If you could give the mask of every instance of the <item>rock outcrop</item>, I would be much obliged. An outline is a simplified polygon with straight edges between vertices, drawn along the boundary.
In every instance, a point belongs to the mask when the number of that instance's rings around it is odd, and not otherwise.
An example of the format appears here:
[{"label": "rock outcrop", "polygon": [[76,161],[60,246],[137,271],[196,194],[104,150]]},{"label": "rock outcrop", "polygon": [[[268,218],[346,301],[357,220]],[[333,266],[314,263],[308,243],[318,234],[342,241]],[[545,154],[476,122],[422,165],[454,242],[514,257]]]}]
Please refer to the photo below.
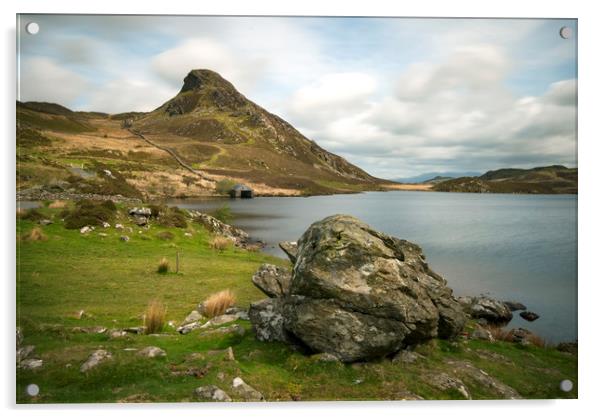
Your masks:
[{"label": "rock outcrop", "polygon": [[496,324],[504,324],[509,322],[514,317],[511,311],[505,303],[491,298],[490,297],[481,295],[476,297],[461,297],[457,299],[462,305],[465,312],[475,319],[482,319],[489,323]]},{"label": "rock outcrop", "polygon": [[334,215],[312,224],[297,243],[297,252],[289,292],[278,298],[252,304],[249,314],[259,340],[288,340],[290,334],[316,352],[329,353],[346,362],[350,362],[393,354],[405,346],[436,337],[449,338],[458,334],[465,324],[466,316],[443,278],[430,269],[419,246],[377,231],[355,218],[343,215]]},{"label": "rock outcrop", "polygon": [[248,244],[249,236],[245,231],[225,223],[210,215],[191,209],[190,214],[194,220],[204,226],[205,229],[214,234],[222,236],[232,241],[235,246],[243,247]]}]

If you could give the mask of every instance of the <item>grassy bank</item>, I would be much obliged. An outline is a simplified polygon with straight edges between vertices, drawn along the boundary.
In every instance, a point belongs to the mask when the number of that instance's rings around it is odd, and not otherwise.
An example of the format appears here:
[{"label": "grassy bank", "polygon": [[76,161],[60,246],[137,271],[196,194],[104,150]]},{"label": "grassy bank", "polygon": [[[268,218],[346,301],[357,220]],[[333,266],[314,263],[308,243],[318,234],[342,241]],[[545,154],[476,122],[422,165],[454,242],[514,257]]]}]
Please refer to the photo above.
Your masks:
[{"label": "grassy bank", "polygon": [[[237,305],[243,307],[264,297],[252,284],[250,278],[262,262],[286,264],[284,260],[232,247],[217,251],[211,247],[212,236],[199,225],[189,222],[188,228],[167,228],[152,224],[149,230],[133,226],[122,211],[108,229],[98,227],[88,234],[65,229],[58,215],[61,209],[42,208],[40,212],[55,223],[41,227],[32,220],[18,219],[17,325],[23,329],[24,344],[36,346],[34,357],[44,360],[44,366],[35,370],[17,369],[17,402],[89,402],[144,401],[167,402],[194,401],[193,392],[196,387],[213,384],[228,392],[236,400],[241,400],[231,390],[232,379],[238,375],[272,401],[347,399],[401,399],[419,396],[426,399],[465,399],[458,389],[440,389],[433,385],[433,377],[442,373],[460,378],[473,399],[498,398],[496,390],[463,373],[461,365],[468,362],[527,398],[576,397],[577,389],[567,393],[560,391],[559,382],[565,378],[577,383],[577,357],[551,348],[526,347],[504,342],[491,343],[477,340],[435,341],[416,349],[422,356],[412,363],[393,362],[389,359],[349,365],[320,361],[283,344],[257,342],[248,321],[235,322],[246,330],[245,335],[194,332],[182,336],[169,326],[159,335],[129,335],[112,340],[107,333],[85,333],[81,328],[101,326],[110,330],[142,325],[142,316],[149,301],[159,298],[167,307],[167,320],[179,324],[198,303],[216,291],[231,289],[237,297]],[[92,352],[100,347],[112,353],[113,359],[86,373],[81,373],[79,368]],[[167,351],[166,357],[151,359],[138,356],[134,350],[155,345]],[[26,395],[26,386],[32,382],[40,386],[40,394],[33,398]],[[157,267],[164,256],[170,263],[170,273],[158,274]],[[30,241],[26,237],[33,228],[42,228],[42,240]],[[180,273],[174,273],[176,252],[180,253]],[[233,349],[234,361],[225,354],[228,347]],[[113,223],[122,223],[126,229],[116,231]],[[173,233],[173,239],[165,239],[164,230]],[[129,235],[130,241],[120,241],[121,235]],[[85,314],[78,320],[81,309]]]}]

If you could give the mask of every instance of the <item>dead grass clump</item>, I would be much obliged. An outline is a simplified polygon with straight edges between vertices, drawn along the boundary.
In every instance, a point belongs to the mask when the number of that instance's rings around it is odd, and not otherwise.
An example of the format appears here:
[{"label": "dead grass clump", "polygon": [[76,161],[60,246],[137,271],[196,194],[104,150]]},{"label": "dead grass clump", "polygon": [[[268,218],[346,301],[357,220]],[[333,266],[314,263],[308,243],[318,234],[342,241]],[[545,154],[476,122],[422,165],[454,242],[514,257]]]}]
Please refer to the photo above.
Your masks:
[{"label": "dead grass clump", "polygon": [[29,233],[23,234],[25,235],[21,238],[26,241],[46,241],[48,238],[41,228],[37,227],[35,227]]},{"label": "dead grass clump", "polygon": [[[511,330],[506,330],[501,327],[497,326],[490,326],[486,328],[491,332],[491,333],[495,341],[517,342],[517,335]],[[522,339],[527,342],[534,346],[542,348],[547,346],[545,339],[536,334],[529,332],[524,332]]]},{"label": "dead grass clump", "polygon": [[215,236],[210,243],[211,248],[215,250],[222,251],[226,249],[232,244],[231,240],[225,237],[221,236]]},{"label": "dead grass clump", "polygon": [[161,302],[157,300],[152,300],[148,305],[144,316],[144,320],[145,332],[148,334],[152,334],[157,333],[162,331],[164,327],[166,316],[166,309],[165,305]]},{"label": "dead grass clump", "polygon": [[158,273],[162,274],[166,274],[169,270],[169,262],[166,258],[162,258],[162,259],[159,264],[157,270]]},{"label": "dead grass clump", "polygon": [[219,292],[211,295],[203,302],[203,313],[206,317],[211,318],[224,314],[227,309],[235,304],[236,298],[234,294],[228,289]]},{"label": "dead grass clump", "polygon": [[52,202],[51,202],[48,207],[51,208],[55,209],[58,208],[65,208],[67,204],[67,202],[66,201],[56,200]]}]

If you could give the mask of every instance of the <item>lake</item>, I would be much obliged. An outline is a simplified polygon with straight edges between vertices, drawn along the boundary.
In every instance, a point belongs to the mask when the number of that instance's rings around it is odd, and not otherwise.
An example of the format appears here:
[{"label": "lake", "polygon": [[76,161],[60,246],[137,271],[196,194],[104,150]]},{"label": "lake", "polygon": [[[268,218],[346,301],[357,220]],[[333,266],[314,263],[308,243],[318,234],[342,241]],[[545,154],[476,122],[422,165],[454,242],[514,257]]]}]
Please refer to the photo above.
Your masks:
[{"label": "lake", "polygon": [[394,192],[370,192],[361,194],[306,197],[261,197],[253,199],[235,200],[216,199],[171,201],[170,203],[185,208],[209,211],[227,203],[235,216],[233,224],[245,230],[254,238],[268,243],[265,251],[280,257],[285,257],[277,246],[278,241],[293,241],[298,239],[311,223],[333,214],[341,213],[355,216],[379,230],[420,245],[433,269],[447,279],[449,285],[457,296],[487,294],[497,299],[519,301],[542,317],[530,323],[522,319],[516,311],[510,327],[526,327],[553,343],[577,339],[577,195],[542,195],[474,194],[398,191]]}]

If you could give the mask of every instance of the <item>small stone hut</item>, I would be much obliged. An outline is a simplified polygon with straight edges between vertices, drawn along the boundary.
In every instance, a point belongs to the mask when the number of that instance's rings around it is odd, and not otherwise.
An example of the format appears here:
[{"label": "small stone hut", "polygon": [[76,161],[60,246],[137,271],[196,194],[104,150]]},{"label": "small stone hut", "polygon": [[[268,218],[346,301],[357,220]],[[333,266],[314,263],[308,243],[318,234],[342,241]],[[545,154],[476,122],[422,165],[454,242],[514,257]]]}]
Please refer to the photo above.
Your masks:
[{"label": "small stone hut", "polygon": [[230,197],[233,198],[253,198],[254,194],[253,190],[249,187],[245,185],[241,184],[235,184],[229,192]]}]

